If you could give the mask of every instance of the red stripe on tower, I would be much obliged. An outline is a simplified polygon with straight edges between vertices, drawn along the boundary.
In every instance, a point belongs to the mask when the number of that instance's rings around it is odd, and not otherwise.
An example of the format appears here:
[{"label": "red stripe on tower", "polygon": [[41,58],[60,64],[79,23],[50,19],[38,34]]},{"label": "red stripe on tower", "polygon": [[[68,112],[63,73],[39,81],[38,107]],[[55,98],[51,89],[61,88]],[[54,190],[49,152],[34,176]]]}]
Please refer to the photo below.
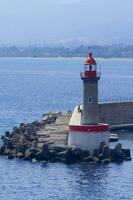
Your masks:
[{"label": "red stripe on tower", "polygon": [[69,125],[69,131],[78,132],[85,132],[89,133],[93,132],[98,133],[105,132],[109,131],[109,126],[106,124],[100,124],[98,125],[82,125],[84,126],[80,125],[82,126],[74,125]]}]

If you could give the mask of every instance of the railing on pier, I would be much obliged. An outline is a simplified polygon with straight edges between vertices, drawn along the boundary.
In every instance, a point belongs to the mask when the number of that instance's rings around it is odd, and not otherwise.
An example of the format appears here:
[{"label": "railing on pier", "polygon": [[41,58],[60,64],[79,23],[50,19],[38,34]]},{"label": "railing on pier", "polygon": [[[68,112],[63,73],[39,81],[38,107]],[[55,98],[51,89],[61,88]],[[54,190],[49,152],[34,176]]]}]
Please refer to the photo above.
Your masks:
[{"label": "railing on pier", "polygon": [[133,102],[133,98],[126,98],[122,97],[124,98],[114,98],[100,99],[99,98],[98,103],[115,103],[124,102],[122,103],[126,102],[124,103],[129,102]]}]

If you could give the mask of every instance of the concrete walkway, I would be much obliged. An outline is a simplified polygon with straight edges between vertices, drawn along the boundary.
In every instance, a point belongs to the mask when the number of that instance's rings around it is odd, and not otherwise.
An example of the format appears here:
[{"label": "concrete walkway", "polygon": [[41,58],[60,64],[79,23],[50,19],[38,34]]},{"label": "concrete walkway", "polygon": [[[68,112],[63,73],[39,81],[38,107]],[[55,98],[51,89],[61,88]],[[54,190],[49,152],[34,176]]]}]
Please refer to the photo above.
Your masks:
[{"label": "concrete walkway", "polygon": [[69,131],[68,126],[72,113],[70,112],[71,113],[67,112],[69,113],[64,113],[60,114],[56,120],[56,122],[51,124],[47,124],[44,129],[41,129],[41,130],[37,132],[38,138],[38,147],[42,147],[42,145],[46,143],[50,145],[50,144],[53,145],[67,145],[67,141],[68,131],[68,129]]}]

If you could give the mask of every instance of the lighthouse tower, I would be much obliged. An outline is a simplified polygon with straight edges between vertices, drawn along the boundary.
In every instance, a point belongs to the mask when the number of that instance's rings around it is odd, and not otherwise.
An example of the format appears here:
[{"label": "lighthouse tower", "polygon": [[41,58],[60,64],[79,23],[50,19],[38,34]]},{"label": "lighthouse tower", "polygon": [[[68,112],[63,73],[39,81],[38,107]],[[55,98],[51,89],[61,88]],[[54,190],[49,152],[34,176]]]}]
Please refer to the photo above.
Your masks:
[{"label": "lighthouse tower", "polygon": [[100,78],[100,73],[97,73],[97,67],[95,59],[92,57],[92,53],[90,53],[88,58],[86,60],[84,64],[84,72],[81,73],[81,78],[83,81],[83,115],[82,124],[87,124],[85,125],[92,124],[98,124],[99,122],[98,105],[98,81]]},{"label": "lighthouse tower", "polygon": [[83,82],[83,105],[77,106],[75,108],[72,115],[71,120],[70,118],[69,128],[68,145],[74,147],[83,148],[81,149],[89,150],[92,154],[94,150],[95,149],[99,148],[100,143],[104,141],[107,145],[109,142],[109,128],[108,124],[103,124],[103,123],[99,121],[99,116],[98,95],[98,82],[100,78],[101,74],[97,70],[97,64],[91,53],[90,53],[84,64],[84,72],[81,72],[80,76]]}]

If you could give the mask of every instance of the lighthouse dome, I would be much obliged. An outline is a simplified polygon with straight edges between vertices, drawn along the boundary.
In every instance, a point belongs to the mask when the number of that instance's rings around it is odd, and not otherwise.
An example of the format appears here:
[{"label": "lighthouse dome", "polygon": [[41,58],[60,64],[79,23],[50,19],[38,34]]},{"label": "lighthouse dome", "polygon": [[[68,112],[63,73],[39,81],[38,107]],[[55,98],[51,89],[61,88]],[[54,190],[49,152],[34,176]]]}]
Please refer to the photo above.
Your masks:
[{"label": "lighthouse dome", "polygon": [[96,61],[93,57],[92,53],[89,53],[89,55],[85,61],[85,63],[83,64],[88,65],[96,65]]}]

